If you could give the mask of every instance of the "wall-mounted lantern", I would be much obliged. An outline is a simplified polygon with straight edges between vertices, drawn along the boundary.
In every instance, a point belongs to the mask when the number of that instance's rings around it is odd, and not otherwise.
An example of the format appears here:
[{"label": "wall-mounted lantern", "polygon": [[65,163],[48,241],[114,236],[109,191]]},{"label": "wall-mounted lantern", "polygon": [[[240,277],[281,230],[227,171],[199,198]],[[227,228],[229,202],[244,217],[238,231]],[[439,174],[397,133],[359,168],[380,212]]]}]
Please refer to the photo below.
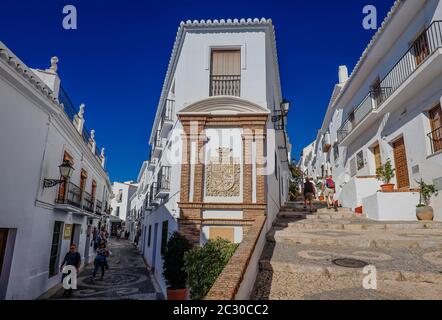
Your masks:
[{"label": "wall-mounted lantern", "polygon": [[60,176],[61,174],[61,179],[44,179],[44,183],[42,187],[47,188],[53,187],[70,179],[71,176],[74,169],[71,164],[69,160],[64,160],[62,164],[59,166]]}]

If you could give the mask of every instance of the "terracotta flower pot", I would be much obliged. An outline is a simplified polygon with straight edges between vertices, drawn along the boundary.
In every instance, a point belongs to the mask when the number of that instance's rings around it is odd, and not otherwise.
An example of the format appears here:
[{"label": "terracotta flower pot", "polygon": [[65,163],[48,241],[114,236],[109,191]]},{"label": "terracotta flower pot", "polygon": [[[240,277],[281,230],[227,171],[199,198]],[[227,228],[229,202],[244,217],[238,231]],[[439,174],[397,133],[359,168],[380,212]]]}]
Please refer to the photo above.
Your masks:
[{"label": "terracotta flower pot", "polygon": [[383,184],[385,185],[381,185],[381,188],[382,192],[393,192],[394,190],[394,186],[396,185],[392,184]]},{"label": "terracotta flower pot", "polygon": [[319,201],[324,201],[325,199],[325,197],[323,196],[319,196]]},{"label": "terracotta flower pot", "polygon": [[416,210],[416,215],[419,221],[433,221],[434,217],[434,212],[432,207],[430,206],[425,206],[421,207],[417,207]]},{"label": "terracotta flower pot", "polygon": [[167,299],[170,300],[186,300],[187,298],[187,290],[186,288],[184,289],[167,289]]}]

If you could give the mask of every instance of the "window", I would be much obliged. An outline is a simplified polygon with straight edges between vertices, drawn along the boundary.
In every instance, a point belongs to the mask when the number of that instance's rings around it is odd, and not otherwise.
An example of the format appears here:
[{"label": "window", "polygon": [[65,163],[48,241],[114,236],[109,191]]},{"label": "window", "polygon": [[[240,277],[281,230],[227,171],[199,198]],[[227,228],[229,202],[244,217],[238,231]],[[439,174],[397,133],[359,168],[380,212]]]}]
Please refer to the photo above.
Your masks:
[{"label": "window", "polygon": [[92,199],[95,199],[96,193],[97,184],[95,180],[92,180],[91,196]]},{"label": "window", "polygon": [[116,207],[116,216],[119,217],[120,215],[120,207],[118,207],[120,206]]},{"label": "window", "polygon": [[168,237],[168,220],[167,220],[163,222],[162,227],[162,232],[161,249],[161,254],[163,254],[166,252]]},{"label": "window", "polygon": [[51,277],[57,274],[58,274],[58,264],[60,249],[62,230],[63,226],[63,222],[57,221],[55,221],[53,230],[53,234],[50,254],[49,271],[49,277]]},{"label": "window", "polygon": [[[58,192],[58,202],[63,203],[65,203],[64,202],[66,195],[67,184],[66,181],[65,181],[60,184]],[[69,153],[65,152],[64,152],[63,159],[63,161],[69,161],[72,167],[74,164],[73,158]],[[60,178],[61,180],[61,177]]]},{"label": "window", "polygon": [[350,161],[350,176],[353,177],[357,174],[357,167],[356,158],[352,158]]},{"label": "window", "polygon": [[360,170],[364,168],[365,164],[364,158],[363,151],[359,151],[361,152],[358,152],[356,156],[357,166],[357,170]]},{"label": "window", "polygon": [[212,50],[211,55],[211,63],[210,86],[210,96],[219,96],[223,95],[240,96],[241,61],[241,57],[240,50]]},{"label": "window", "polygon": [[152,225],[149,225],[148,234],[148,246],[150,249],[151,241],[151,233]]},{"label": "window", "polygon": [[416,65],[419,65],[429,56],[430,52],[429,44],[428,39],[426,32],[427,31],[423,31],[414,42],[413,45],[413,52],[415,57]]},{"label": "window", "polygon": [[429,137],[431,141],[432,151],[434,153],[442,150],[442,109],[440,105],[437,106],[429,111],[429,115],[431,128],[431,133],[427,136]]}]

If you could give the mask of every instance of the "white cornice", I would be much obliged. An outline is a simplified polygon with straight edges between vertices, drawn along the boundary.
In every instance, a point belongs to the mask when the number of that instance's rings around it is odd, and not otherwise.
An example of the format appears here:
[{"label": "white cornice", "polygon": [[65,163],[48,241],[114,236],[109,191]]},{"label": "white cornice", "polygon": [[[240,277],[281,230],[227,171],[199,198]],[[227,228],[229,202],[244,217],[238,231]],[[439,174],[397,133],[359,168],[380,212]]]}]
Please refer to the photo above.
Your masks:
[{"label": "white cornice", "polygon": [[[95,155],[86,144],[73,125],[69,118],[63,110],[63,105],[59,102],[58,97],[54,97],[51,89],[28,67],[15,55],[8,49],[4,43],[0,41],[0,68],[9,74],[13,70],[16,76],[14,79],[24,88],[30,93],[29,98],[40,106],[45,108],[45,110],[51,114],[55,115],[54,119],[56,119],[59,124],[70,137],[77,144],[84,155],[86,155],[91,164],[106,178],[106,183],[108,188],[111,187],[110,181],[107,173],[101,165],[98,159],[96,159]],[[24,91],[17,87],[16,84],[13,84],[22,95]],[[18,81],[20,79],[23,81]]]},{"label": "white cornice", "polygon": [[162,108],[166,99],[172,80],[172,76],[176,67],[179,56],[184,40],[184,36],[187,31],[194,30],[204,30],[229,29],[260,28],[267,28],[270,32],[271,36],[273,59],[276,72],[277,92],[281,98],[280,78],[277,54],[275,29],[271,19],[259,18],[252,19],[248,19],[237,19],[193,20],[195,21],[188,20],[185,22],[181,22],[179,26],[169,62],[159,102],[157,107],[156,114],[151,133],[149,143],[152,144],[156,132],[154,129],[158,124]]}]

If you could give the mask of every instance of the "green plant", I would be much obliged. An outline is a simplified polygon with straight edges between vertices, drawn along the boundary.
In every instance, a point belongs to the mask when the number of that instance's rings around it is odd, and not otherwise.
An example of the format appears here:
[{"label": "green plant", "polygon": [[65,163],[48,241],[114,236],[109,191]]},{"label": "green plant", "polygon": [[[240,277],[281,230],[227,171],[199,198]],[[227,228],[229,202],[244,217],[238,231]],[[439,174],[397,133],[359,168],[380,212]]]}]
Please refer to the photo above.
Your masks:
[{"label": "green plant", "polygon": [[395,174],[395,169],[392,168],[391,161],[392,160],[388,159],[387,162],[376,170],[376,176],[379,181],[383,181],[385,184],[389,184],[392,179],[394,178]]},{"label": "green plant", "polygon": [[438,195],[438,192],[435,185],[430,184],[426,184],[422,179],[418,182],[420,189],[420,198],[419,203],[416,207],[422,207],[427,206],[430,204],[430,200],[432,195]]},{"label": "green plant", "polygon": [[170,289],[182,289],[186,288],[187,274],[184,269],[184,257],[185,253],[192,249],[191,243],[182,235],[177,232],[174,232],[167,243],[167,247],[163,256],[164,261],[163,264],[163,275],[165,279],[166,283]]},{"label": "green plant", "polygon": [[204,298],[209,291],[237,248],[237,245],[233,244],[226,240],[219,238],[215,240],[210,240],[202,247],[197,247],[186,253],[184,258],[185,264],[184,268],[188,276],[188,284],[190,288],[190,298],[193,300],[200,300]]}]

